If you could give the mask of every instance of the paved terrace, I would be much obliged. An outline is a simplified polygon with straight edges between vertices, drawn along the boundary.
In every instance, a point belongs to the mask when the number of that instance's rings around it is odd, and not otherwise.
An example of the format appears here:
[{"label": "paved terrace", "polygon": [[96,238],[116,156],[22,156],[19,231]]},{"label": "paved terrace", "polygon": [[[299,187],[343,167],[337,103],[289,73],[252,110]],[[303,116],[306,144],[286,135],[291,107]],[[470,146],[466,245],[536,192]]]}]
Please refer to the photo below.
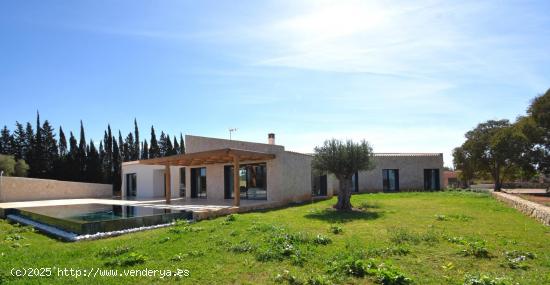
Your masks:
[{"label": "paved terrace", "polygon": [[165,208],[177,210],[187,210],[193,212],[193,218],[197,220],[210,218],[231,213],[243,212],[280,206],[282,203],[270,202],[263,200],[242,200],[240,206],[236,207],[232,205],[233,200],[188,199],[182,198],[176,198],[172,200],[170,204],[166,204],[164,196],[159,198],[127,200],[115,199],[68,199],[52,200],[32,201],[16,202],[0,203],[0,217],[4,219],[4,210],[8,209],[29,207],[50,206],[57,206],[83,204],[99,204],[122,205],[129,205],[158,208]]}]

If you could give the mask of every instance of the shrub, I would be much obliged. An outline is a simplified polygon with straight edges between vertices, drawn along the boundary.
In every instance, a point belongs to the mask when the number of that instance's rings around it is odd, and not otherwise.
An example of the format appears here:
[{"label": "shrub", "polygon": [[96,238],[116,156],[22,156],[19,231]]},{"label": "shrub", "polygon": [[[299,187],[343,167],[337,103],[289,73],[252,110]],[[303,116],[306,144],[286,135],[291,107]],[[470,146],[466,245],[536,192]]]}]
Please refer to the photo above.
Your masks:
[{"label": "shrub", "polygon": [[507,285],[509,284],[506,280],[505,278],[492,277],[488,275],[484,274],[478,274],[476,275],[467,275],[463,284],[464,285]]},{"label": "shrub", "polygon": [[436,216],[435,214],[436,220],[441,221],[445,221],[450,220],[444,215],[437,214]]},{"label": "shrub", "polygon": [[339,234],[343,233],[343,228],[341,226],[337,225],[330,225],[329,230],[331,233],[335,234]]},{"label": "shrub", "polygon": [[485,246],[485,241],[475,241],[471,242],[466,242],[465,245],[467,247],[460,252],[465,256],[474,256],[478,258],[489,258],[490,256],[488,249]]},{"label": "shrub", "polygon": [[26,226],[16,223],[12,229],[7,232],[10,234],[15,234],[29,232],[36,232],[36,230],[31,226]]},{"label": "shrub", "polygon": [[396,245],[398,246],[392,246],[384,248],[371,248],[366,251],[366,256],[371,257],[392,256],[404,256],[409,254],[411,250],[407,247],[400,245]]},{"label": "shrub", "polygon": [[330,278],[324,275],[316,275],[316,276],[308,278],[306,284],[311,285],[332,285],[333,283],[330,279]]},{"label": "shrub", "polygon": [[228,249],[233,252],[238,253],[252,252],[255,248],[250,242],[246,241],[242,241],[241,243],[234,245],[233,245]]},{"label": "shrub", "polygon": [[430,244],[439,242],[439,235],[434,231],[430,229],[431,230],[429,230],[420,236],[420,239],[425,242]]},{"label": "shrub", "polygon": [[188,225],[177,227],[171,227],[168,231],[168,232],[176,234],[180,234],[190,232],[199,232],[204,230],[204,228],[200,227],[194,227],[190,226],[187,224]]},{"label": "shrub", "polygon": [[450,218],[454,220],[463,221],[470,221],[474,218],[473,217],[461,214],[452,214],[454,215],[449,215],[449,219]]},{"label": "shrub", "polygon": [[118,256],[128,252],[131,250],[131,247],[125,246],[119,246],[112,249],[110,249],[106,247],[101,248],[99,252],[97,254],[98,257],[104,258]]},{"label": "shrub", "polygon": [[391,230],[390,231],[390,241],[397,244],[407,243],[418,244],[420,241],[420,237],[415,233],[411,232],[408,230],[404,228],[399,228]]},{"label": "shrub", "polygon": [[159,245],[160,244],[165,243],[171,240],[171,238],[167,236],[165,237],[163,237],[158,240]]},{"label": "shrub", "polygon": [[508,267],[512,269],[521,269],[525,270],[529,268],[529,266],[524,262],[528,259],[535,259],[536,255],[530,252],[526,252],[514,250],[515,251],[508,251],[504,253],[505,257],[505,263],[502,264],[502,266]]},{"label": "shrub", "polygon": [[183,261],[184,259],[184,255],[180,253],[181,254],[177,254],[175,255],[171,258],[169,259],[172,261]]},{"label": "shrub", "polygon": [[396,268],[387,265],[383,263],[377,265],[376,260],[370,259],[366,262],[362,259],[353,255],[347,255],[333,260],[329,265],[328,272],[334,276],[343,275],[357,277],[373,276],[380,284],[395,285],[407,285],[412,283],[412,280],[406,276]]},{"label": "shrub", "polygon": [[227,222],[231,222],[236,221],[237,218],[235,214],[230,214],[226,216],[224,220]]},{"label": "shrub", "polygon": [[288,270],[284,270],[282,273],[278,274],[277,275],[275,278],[275,282],[280,283],[286,282],[287,284],[294,285],[301,285],[305,283],[302,281],[297,277],[291,274]]},{"label": "shrub", "polygon": [[407,277],[401,272],[393,267],[389,267],[383,264],[381,264],[377,269],[375,275],[378,282],[385,285],[405,285],[412,284],[412,279]]},{"label": "shrub", "polygon": [[104,263],[107,266],[131,266],[139,264],[145,263],[147,259],[144,255],[137,253],[131,252],[128,256],[124,257],[118,257],[110,260]]},{"label": "shrub", "polygon": [[10,234],[5,237],[4,240],[10,242],[26,239],[23,236],[17,233],[14,234]]},{"label": "shrub", "polygon": [[332,241],[329,237],[322,235],[318,234],[313,240],[314,243],[322,245],[326,245],[331,243]]},{"label": "shrub", "polygon": [[446,241],[448,241],[455,244],[465,244],[466,242],[465,238],[463,237],[450,237],[446,239],[448,240]]},{"label": "shrub", "polygon": [[438,214],[438,215],[435,216],[437,221],[448,221],[452,220],[461,221],[468,222],[466,221],[471,221],[473,218],[469,216],[461,214],[452,214],[447,216]]}]

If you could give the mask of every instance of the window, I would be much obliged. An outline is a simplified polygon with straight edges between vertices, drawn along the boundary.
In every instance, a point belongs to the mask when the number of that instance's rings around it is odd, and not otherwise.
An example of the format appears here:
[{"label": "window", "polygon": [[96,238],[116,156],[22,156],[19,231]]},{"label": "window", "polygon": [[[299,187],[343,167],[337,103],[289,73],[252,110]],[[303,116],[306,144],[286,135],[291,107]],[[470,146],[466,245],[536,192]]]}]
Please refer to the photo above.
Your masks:
[{"label": "window", "polygon": [[354,172],[356,173],[352,176],[352,191],[353,193],[357,193],[359,192],[358,189],[359,191],[358,182],[358,172]]},{"label": "window", "polygon": [[185,167],[181,167],[183,168],[180,168],[180,182],[179,191],[180,197],[185,197],[186,195],[186,176]]},{"label": "window", "polygon": [[399,170],[397,169],[383,169],[383,191],[399,191]]},{"label": "window", "polygon": [[129,197],[136,197],[137,193],[137,177],[136,173],[128,173],[130,174],[126,174],[126,196]]},{"label": "window", "polygon": [[201,167],[203,168],[192,168],[191,171],[191,198],[207,198],[206,172],[206,167]]},{"label": "window", "polygon": [[[240,196],[241,199],[259,200],[267,200],[267,178],[266,163],[261,163],[259,164],[250,164],[240,165],[239,174]],[[233,170],[233,166],[224,166],[224,184],[225,192],[224,196],[226,199],[230,199],[234,198],[234,194]]]},{"label": "window", "polygon": [[315,196],[327,196],[327,175],[321,175],[319,176],[313,176],[312,187],[312,195]]},{"label": "window", "polygon": [[424,169],[424,190],[440,190],[440,184],[439,169]]}]

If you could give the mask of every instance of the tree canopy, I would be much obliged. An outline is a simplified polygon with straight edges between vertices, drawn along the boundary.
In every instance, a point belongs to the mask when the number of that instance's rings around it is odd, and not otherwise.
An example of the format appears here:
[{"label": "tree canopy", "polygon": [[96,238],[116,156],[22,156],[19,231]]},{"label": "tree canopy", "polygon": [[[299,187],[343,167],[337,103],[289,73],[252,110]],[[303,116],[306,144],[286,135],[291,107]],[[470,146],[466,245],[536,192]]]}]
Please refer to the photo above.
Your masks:
[{"label": "tree canopy", "polygon": [[352,176],[357,172],[363,170],[368,170],[373,168],[373,153],[372,148],[366,140],[356,143],[350,140],[344,142],[334,139],[324,141],[323,146],[315,147],[315,155],[313,161],[313,166],[317,171],[326,172],[334,174],[339,181],[340,186],[340,190],[338,194],[338,202],[334,207],[339,210],[351,210],[352,206],[350,201],[351,193]]},{"label": "tree canopy", "polygon": [[488,174],[494,181],[494,191],[500,191],[503,181],[512,179],[526,180],[534,176],[537,170],[544,173],[550,173],[550,88],[545,94],[535,98],[527,111],[527,116],[520,116],[513,124],[508,120],[491,120],[481,123],[475,128],[465,134],[466,140],[461,146],[454,149],[453,154],[455,168],[462,171],[461,178],[467,182],[476,176],[481,177]]}]

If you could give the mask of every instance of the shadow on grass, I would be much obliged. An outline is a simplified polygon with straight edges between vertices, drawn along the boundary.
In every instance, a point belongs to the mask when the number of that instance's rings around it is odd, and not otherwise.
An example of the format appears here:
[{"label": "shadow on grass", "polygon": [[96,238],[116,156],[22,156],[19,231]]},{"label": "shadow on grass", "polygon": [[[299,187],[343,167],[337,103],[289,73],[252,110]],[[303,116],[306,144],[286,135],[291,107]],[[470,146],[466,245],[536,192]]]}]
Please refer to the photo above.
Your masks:
[{"label": "shadow on grass", "polygon": [[356,210],[350,211],[337,211],[333,209],[325,209],[321,210],[313,211],[303,216],[306,218],[311,219],[315,219],[325,221],[331,223],[344,223],[359,220],[373,220],[381,217],[381,213],[377,212]]}]

